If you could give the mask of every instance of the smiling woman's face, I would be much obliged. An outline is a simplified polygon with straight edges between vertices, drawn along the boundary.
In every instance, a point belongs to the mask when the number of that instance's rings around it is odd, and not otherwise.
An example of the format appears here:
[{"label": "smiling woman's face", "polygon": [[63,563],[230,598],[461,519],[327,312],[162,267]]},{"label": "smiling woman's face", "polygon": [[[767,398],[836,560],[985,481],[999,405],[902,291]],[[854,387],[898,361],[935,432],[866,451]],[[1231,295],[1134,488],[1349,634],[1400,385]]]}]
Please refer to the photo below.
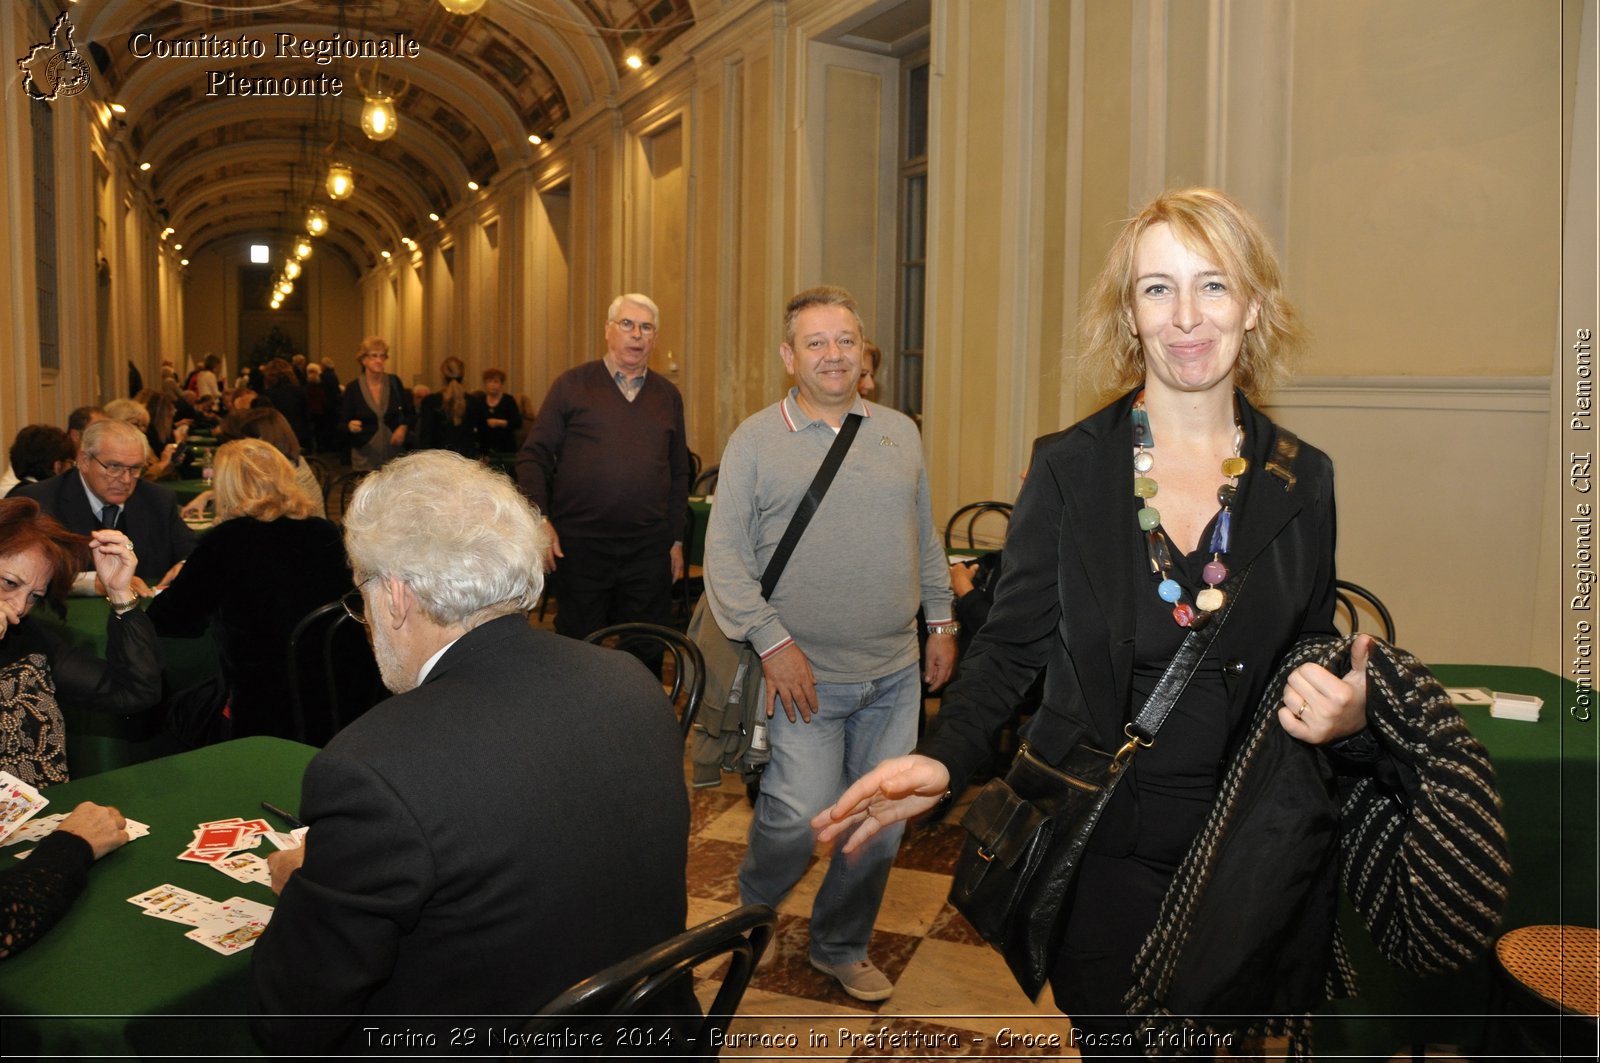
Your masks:
[{"label": "smiling woman's face", "polygon": [[1234,369],[1247,332],[1256,326],[1257,307],[1245,303],[1235,290],[1237,285],[1215,264],[1180,241],[1166,223],[1151,226],[1140,236],[1134,255],[1134,281],[1130,323],[1142,346],[1146,368],[1146,385],[1183,392],[1204,392],[1220,385],[1232,389]]}]

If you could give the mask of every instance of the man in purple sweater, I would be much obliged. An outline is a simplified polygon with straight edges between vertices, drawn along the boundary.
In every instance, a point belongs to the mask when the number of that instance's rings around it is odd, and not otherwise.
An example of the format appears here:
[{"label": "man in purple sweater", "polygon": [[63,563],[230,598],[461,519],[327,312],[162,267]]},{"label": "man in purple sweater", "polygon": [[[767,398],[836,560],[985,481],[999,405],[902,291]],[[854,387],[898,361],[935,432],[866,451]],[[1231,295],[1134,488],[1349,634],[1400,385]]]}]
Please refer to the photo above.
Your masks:
[{"label": "man in purple sweater", "polygon": [[670,381],[647,370],[656,339],[659,313],[654,302],[642,294],[624,294],[611,302],[605,332],[607,351],[602,359],[566,371],[553,382],[517,459],[518,485],[547,519],[551,545],[545,568],[555,573],[558,599],[557,632],[579,639],[608,624],[630,621],[668,622],[671,585],[684,574],[684,537],[690,470],[681,394]]}]

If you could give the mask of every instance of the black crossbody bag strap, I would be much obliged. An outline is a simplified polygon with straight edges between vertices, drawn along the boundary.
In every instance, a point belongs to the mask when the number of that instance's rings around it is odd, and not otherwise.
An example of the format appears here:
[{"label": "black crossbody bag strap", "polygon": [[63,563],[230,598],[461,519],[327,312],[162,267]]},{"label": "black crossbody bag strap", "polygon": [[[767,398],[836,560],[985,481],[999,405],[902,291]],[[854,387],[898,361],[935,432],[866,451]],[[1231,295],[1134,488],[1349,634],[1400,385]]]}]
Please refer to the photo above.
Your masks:
[{"label": "black crossbody bag strap", "polygon": [[775,551],[762,574],[761,591],[763,599],[770,599],[787,563],[804,531],[830,486],[858,430],[863,416],[853,413],[846,416],[823,462],[800,503]]}]

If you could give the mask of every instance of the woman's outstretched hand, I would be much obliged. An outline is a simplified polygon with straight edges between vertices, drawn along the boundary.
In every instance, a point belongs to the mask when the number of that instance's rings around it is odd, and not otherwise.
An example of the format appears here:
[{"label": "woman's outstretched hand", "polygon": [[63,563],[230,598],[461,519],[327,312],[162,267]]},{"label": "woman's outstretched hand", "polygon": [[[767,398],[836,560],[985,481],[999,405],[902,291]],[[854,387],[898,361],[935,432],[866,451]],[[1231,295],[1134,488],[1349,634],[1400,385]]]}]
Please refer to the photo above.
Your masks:
[{"label": "woman's outstretched hand", "polygon": [[810,823],[822,842],[830,842],[854,828],[842,850],[846,853],[853,852],[884,827],[931,810],[949,790],[950,775],[943,763],[928,757],[912,754],[885,760],[845,791],[835,804],[819,813]]}]

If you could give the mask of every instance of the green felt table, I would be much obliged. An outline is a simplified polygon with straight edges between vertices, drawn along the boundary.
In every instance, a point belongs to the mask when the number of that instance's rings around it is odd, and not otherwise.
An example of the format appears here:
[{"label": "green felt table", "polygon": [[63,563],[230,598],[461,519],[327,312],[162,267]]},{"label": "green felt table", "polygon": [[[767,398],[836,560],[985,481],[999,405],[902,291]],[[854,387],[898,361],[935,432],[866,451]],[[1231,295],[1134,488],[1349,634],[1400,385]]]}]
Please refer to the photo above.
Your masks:
[{"label": "green felt table", "polygon": [[[1470,728],[1491,754],[1502,802],[1513,874],[1502,930],[1537,924],[1593,925],[1596,914],[1597,762],[1600,721],[1581,722],[1568,714],[1578,688],[1549,672],[1527,666],[1437,665],[1431,669],[1449,687],[1487,687],[1496,691],[1539,695],[1545,702],[1538,723],[1492,718],[1484,708],[1463,709]],[[1473,1047],[1484,1037],[1493,959],[1486,957],[1458,972],[1424,977],[1410,975],[1381,958],[1352,908],[1347,905],[1341,921],[1358,978],[1359,997],[1330,1004],[1318,1018],[1314,1044],[1317,1054],[1386,1058],[1409,1045],[1447,1043]]]},{"label": "green felt table", "polygon": [[[122,715],[104,712],[63,700],[61,707],[66,725],[69,767],[74,779],[173,752],[176,747],[164,734],[165,708],[161,705],[140,713]],[[218,672],[220,666],[217,646],[209,633],[197,638],[161,638],[164,688],[168,694],[185,689]],[[42,608],[29,617],[61,634],[72,644],[104,658],[110,607],[103,598],[76,597],[69,599],[67,617],[63,620]]]},{"label": "green felt table", "polygon": [[180,505],[192,501],[205,491],[211,489],[211,483],[202,478],[165,481],[162,485],[172,490],[176,494]]},{"label": "green felt table", "polygon": [[[237,882],[211,867],[177,860],[199,822],[235,817],[264,817],[279,830],[288,828],[260,808],[263,800],[291,810],[297,807],[303,771],[317,749],[277,738],[251,737],[147,762],[48,788],[48,813],[69,811],[84,800],[113,805],[130,818],[149,824],[151,833],[105,856],[92,867],[87,888],[61,922],[31,947],[5,961],[0,976],[0,1014],[5,1014],[5,1051],[8,1056],[52,1055],[169,1057],[182,1054],[225,1055],[258,1053],[244,1017],[250,997],[250,952],[221,956],[184,937],[186,926],[148,916],[125,899],[167,883],[219,900],[237,896],[269,904],[275,899],[265,885]],[[12,861],[12,848],[0,850],[0,860]]]}]

